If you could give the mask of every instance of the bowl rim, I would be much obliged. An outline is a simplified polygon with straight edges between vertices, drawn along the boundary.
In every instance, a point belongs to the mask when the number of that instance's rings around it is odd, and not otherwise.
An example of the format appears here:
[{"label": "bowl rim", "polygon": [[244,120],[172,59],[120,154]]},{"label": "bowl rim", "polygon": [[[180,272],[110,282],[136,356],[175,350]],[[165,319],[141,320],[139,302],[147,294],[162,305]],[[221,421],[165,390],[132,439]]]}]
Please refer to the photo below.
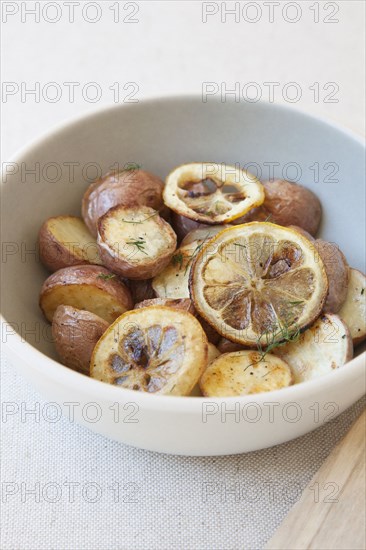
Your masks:
[{"label": "bowl rim", "polygon": [[[259,406],[276,402],[298,402],[306,396],[317,395],[328,390],[332,386],[341,385],[349,378],[362,376],[366,351],[360,354],[347,363],[345,367],[312,380],[305,381],[279,390],[244,396],[218,397],[169,396],[148,394],[110,385],[76,372],[44,354],[27,342],[18,333],[8,334],[4,349],[9,348],[11,364],[13,356],[29,365],[41,376],[46,377],[61,385],[77,387],[80,393],[87,394],[89,398],[109,402],[114,401],[139,403],[143,409],[170,411],[195,414],[202,410],[202,403],[239,403],[243,406],[254,403]],[[55,125],[19,149],[6,161],[2,165],[2,173],[9,162],[21,162],[21,158],[32,153],[34,149],[41,147],[44,142],[54,135],[69,131],[88,120],[93,120],[120,109],[133,109],[142,104],[154,106],[165,103],[179,103],[185,100],[192,103],[203,102],[199,94],[178,94],[173,95],[150,97],[137,102],[103,106],[91,112],[67,119]],[[343,134],[364,148],[365,142],[362,136],[332,120],[311,114],[295,106],[267,102],[262,100],[254,103],[263,107],[291,113],[324,125]],[[222,104],[220,98],[214,97],[206,102]],[[0,315],[1,324],[11,327],[4,317]],[[228,98],[227,103],[234,103],[234,99]],[[251,102],[244,103],[250,108]]]}]

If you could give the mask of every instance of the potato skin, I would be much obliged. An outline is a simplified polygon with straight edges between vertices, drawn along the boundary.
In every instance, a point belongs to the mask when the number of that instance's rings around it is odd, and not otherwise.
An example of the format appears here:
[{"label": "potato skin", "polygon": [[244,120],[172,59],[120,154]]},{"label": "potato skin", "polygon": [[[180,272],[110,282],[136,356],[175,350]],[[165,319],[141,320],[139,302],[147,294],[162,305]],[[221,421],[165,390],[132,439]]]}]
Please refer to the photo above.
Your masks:
[{"label": "potato skin", "polygon": [[210,228],[211,226],[206,224],[200,223],[179,214],[172,212],[171,220],[171,224],[177,236],[179,244],[186,236],[190,232],[195,229],[202,228]]},{"label": "potato skin", "polygon": [[94,347],[98,340],[107,329],[109,325],[105,320],[94,314],[85,310],[80,310],[70,306],[65,306],[61,305],[56,310],[52,324],[52,333],[56,350],[61,359],[63,364],[72,369],[90,376],[90,361]]},{"label": "potato skin", "polygon": [[131,292],[134,304],[140,303],[145,300],[150,300],[156,298],[155,292],[152,286],[152,279],[145,279],[141,280],[128,280],[127,284]]},{"label": "potato skin", "polygon": [[103,264],[113,272],[119,275],[130,279],[143,280],[149,279],[154,277],[168,265],[175,251],[177,242],[176,235],[171,226],[163,219],[158,214],[154,216],[155,210],[144,206],[130,207],[129,210],[136,210],[137,213],[142,213],[148,217],[153,218],[161,231],[165,233],[166,237],[166,247],[165,252],[154,258],[146,257],[145,263],[136,263],[128,260],[128,254],[122,255],[115,252],[110,245],[116,244],[108,237],[107,225],[109,218],[121,214],[121,218],[126,208],[122,205],[117,205],[106,212],[98,221],[98,235],[97,239],[99,254]]},{"label": "potato skin", "polygon": [[[47,219],[41,226],[38,237],[38,243],[41,263],[50,271],[53,272],[66,267],[77,265],[100,264],[100,260],[96,241],[94,237],[90,234],[90,243],[86,244],[88,248],[87,253],[78,254],[76,249],[67,246],[58,239],[51,230],[50,225],[54,220],[67,224],[78,223],[84,225],[81,219],[76,216],[57,216]],[[78,234],[75,232],[75,238],[78,239]]]},{"label": "potato skin", "polygon": [[239,351],[247,349],[243,345],[231,341],[226,338],[222,337],[219,341],[217,345],[218,350],[222,353],[227,353]]},{"label": "potato skin", "polygon": [[336,244],[325,241],[321,239],[317,239],[314,243],[314,245],[324,265],[328,279],[329,287],[328,294],[323,309],[323,313],[336,313],[339,311],[346,299],[349,280],[349,267],[345,257]]},{"label": "potato skin", "polygon": [[117,205],[131,206],[136,205],[148,206],[159,211],[163,209],[166,214],[167,210],[163,202],[162,193],[164,186],[163,181],[155,175],[140,169],[135,170],[126,170],[118,172],[110,172],[91,184],[86,191],[82,200],[82,216],[93,237],[97,235],[97,223],[99,218],[103,215],[111,208]]},{"label": "potato skin", "polygon": [[[52,322],[55,311],[48,310],[47,299],[56,288],[74,285],[86,286],[90,285],[109,295],[119,305],[122,310],[120,314],[133,308],[133,301],[129,290],[126,285],[107,269],[101,266],[91,265],[80,265],[64,268],[50,275],[44,282],[41,289],[40,294],[39,304],[42,311],[48,321]],[[72,305],[74,304],[61,303],[57,305]],[[76,287],[75,292],[78,292]]]},{"label": "potato skin", "polygon": [[315,237],[320,224],[322,213],[322,209],[321,204],[317,196],[310,190],[299,184],[283,180],[277,179],[263,182],[265,193],[265,199],[262,205],[252,210],[247,214],[234,222],[235,225],[254,221],[263,221],[267,220],[273,223],[284,226],[294,225],[303,229]]}]

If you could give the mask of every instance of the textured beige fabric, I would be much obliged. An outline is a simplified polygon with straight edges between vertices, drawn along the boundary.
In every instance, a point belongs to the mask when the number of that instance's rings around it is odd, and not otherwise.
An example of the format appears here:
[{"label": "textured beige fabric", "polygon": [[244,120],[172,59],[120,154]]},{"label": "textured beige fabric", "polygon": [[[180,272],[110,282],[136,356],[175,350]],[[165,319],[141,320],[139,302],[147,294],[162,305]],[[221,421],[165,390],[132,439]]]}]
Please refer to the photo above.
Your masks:
[{"label": "textured beige fabric", "polygon": [[[304,487],[365,405],[364,399],[325,426],[299,439],[277,447],[244,455],[222,457],[192,458],[161,455],[132,448],[106,439],[63,419],[55,423],[45,421],[41,415],[21,415],[22,402],[29,410],[46,403],[7,363],[2,370],[2,401],[19,405],[19,412],[7,417],[2,425],[2,550],[9,550],[183,550],[223,550],[262,549],[294,502],[298,499]],[[327,498],[336,487],[319,488],[319,499]]]}]

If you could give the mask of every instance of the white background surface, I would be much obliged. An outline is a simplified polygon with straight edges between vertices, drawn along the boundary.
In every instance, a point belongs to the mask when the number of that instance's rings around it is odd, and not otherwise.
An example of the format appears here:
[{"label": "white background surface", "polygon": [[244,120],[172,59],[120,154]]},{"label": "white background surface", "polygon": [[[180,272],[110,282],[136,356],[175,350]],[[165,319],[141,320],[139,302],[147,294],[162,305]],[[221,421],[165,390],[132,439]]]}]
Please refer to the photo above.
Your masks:
[{"label": "white background surface", "polygon": [[[16,150],[56,124],[114,102],[114,93],[109,87],[119,82],[121,101],[133,89],[125,84],[133,82],[137,100],[152,96],[185,93],[201,93],[203,82],[216,83],[217,88],[245,90],[248,83],[253,82],[264,100],[269,100],[269,82],[275,83],[274,101],[286,102],[286,85],[293,81],[301,97],[294,106],[332,119],[364,135],[364,27],[365,3],[361,1],[321,2],[296,2],[302,13],[298,22],[290,24],[285,18],[295,18],[295,10],[284,2],[275,7],[273,24],[269,20],[269,7],[259,1],[243,15],[242,10],[249,2],[241,2],[239,22],[229,15],[224,23],[220,11],[202,23],[202,2],[138,2],[137,23],[121,22],[134,9],[120,3],[120,23],[114,23],[113,2],[99,2],[100,20],[94,24],[84,20],[82,14],[86,2],[81,1],[75,8],[75,21],[69,23],[69,10],[64,2],[58,2],[60,21],[53,24],[44,20],[42,12],[46,3],[40,2],[40,22],[24,10],[34,8],[34,2],[3,2],[2,67],[3,92],[13,90],[15,95],[2,95],[2,158],[7,161]],[[262,548],[308,481],[360,410],[360,404],[312,434],[283,446],[243,456],[220,458],[184,458],[164,456],[137,450],[106,440],[64,420],[54,423],[17,413],[2,424],[3,446],[3,482],[12,483],[16,494],[8,496],[2,506],[3,522],[2,548],[9,550],[72,549],[223,549]],[[2,400],[24,407],[44,406],[44,401],[5,363],[2,373]],[[89,82],[96,82],[102,95],[98,102],[87,102],[85,87]],[[94,494],[84,483],[97,483],[102,498],[93,504]],[[70,101],[65,81],[77,83],[74,102]],[[46,85],[55,82],[62,95],[58,102],[50,102],[56,89]],[[112,483],[120,483],[119,503],[113,501]],[[242,492],[238,502],[232,494],[224,494],[236,485]],[[25,495],[24,490],[36,487],[39,482],[40,496]],[[68,482],[76,482],[74,502],[70,502]],[[40,93],[37,98],[24,92],[39,85]],[[135,502],[124,502],[130,490],[135,490]],[[55,7],[50,7],[44,17],[55,18]],[[63,495],[56,503],[51,501],[60,487]],[[207,482],[215,494],[204,497]],[[86,17],[93,18],[97,12],[91,6]],[[319,8],[319,23],[314,22],[316,4]],[[260,17],[256,23],[245,22],[256,14]],[[6,19],[5,9],[18,11]],[[324,23],[326,17],[340,20],[335,23]],[[327,102],[325,97],[334,90],[338,91]],[[287,89],[292,98],[295,90],[294,86]],[[313,94],[319,85],[319,101]],[[332,16],[333,6],[340,10]]]}]

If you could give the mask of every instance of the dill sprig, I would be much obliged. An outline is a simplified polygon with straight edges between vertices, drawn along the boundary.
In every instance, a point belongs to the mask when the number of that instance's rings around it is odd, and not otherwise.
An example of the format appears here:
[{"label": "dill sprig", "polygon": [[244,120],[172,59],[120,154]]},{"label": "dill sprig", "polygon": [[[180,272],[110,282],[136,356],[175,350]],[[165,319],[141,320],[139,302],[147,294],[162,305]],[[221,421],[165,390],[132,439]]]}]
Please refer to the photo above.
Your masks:
[{"label": "dill sprig", "polygon": [[[289,343],[298,341],[300,334],[300,328],[296,325],[297,324],[279,321],[277,328],[271,331],[267,330],[262,332],[256,341],[257,349],[261,356],[257,360],[246,367],[245,370],[264,360],[267,354],[272,352],[275,349]],[[264,336],[265,338],[265,344],[261,343]]]},{"label": "dill sprig", "polygon": [[141,165],[138,164],[133,162],[129,162],[124,165],[123,171],[130,171],[137,170],[141,169]]},{"label": "dill sprig", "polygon": [[183,255],[181,252],[177,252],[179,253],[174,254],[172,258],[173,265],[179,265],[179,271],[182,267],[184,258],[183,259]]},{"label": "dill sprig", "polygon": [[142,252],[143,254],[148,255],[145,249],[146,242],[143,237],[139,237],[137,238],[139,239],[126,241],[126,244],[136,247],[138,251]]},{"label": "dill sprig", "polygon": [[98,278],[105,280],[108,280],[113,278],[117,275],[113,274],[107,274],[101,273],[97,275],[97,279]]},{"label": "dill sprig", "polygon": [[131,220],[127,220],[123,218],[121,220],[122,222],[132,224],[141,224],[150,219],[160,213],[156,211],[151,215],[141,220],[135,220],[137,221]]}]

